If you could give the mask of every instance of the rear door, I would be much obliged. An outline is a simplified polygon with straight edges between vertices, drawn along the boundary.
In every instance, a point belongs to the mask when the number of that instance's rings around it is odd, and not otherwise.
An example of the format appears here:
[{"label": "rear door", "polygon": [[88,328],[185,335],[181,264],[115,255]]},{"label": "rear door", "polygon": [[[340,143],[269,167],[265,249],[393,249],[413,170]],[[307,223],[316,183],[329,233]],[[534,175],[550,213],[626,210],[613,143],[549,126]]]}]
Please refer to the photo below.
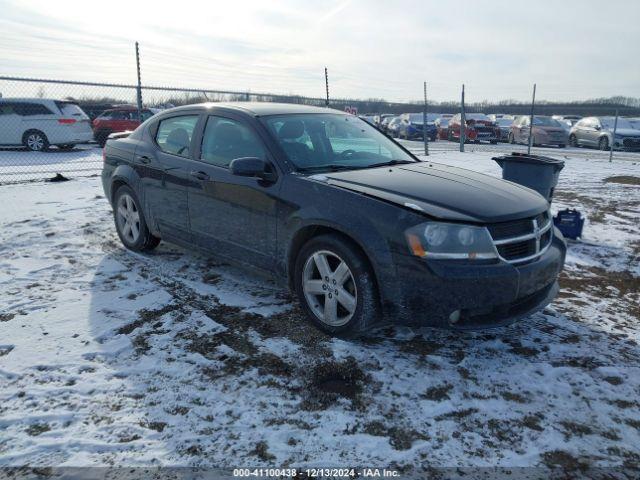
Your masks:
[{"label": "rear door", "polygon": [[190,227],[195,243],[228,258],[268,270],[275,266],[277,192],[280,185],[280,179],[269,183],[258,179],[233,175],[228,166],[234,158],[256,157],[270,161],[271,157],[266,148],[264,138],[242,116],[226,113],[222,115],[209,115],[206,119],[197,159],[189,161],[190,180],[188,190]]},{"label": "rear door", "polygon": [[17,113],[21,116],[23,133],[32,130],[38,130],[44,133],[51,144],[56,144],[61,137],[61,132],[66,125],[59,123],[60,116],[55,105],[50,101],[44,103],[36,102],[21,102],[15,106]]},{"label": "rear door", "polygon": [[18,145],[22,143],[22,117],[17,113],[13,103],[0,101],[0,145]]},{"label": "rear door", "polygon": [[147,211],[150,211],[162,236],[188,242],[191,238],[189,227],[187,186],[190,180],[188,169],[189,160],[193,154],[195,143],[195,134],[200,118],[199,112],[195,111],[163,118],[149,129],[150,141],[141,144],[136,148],[134,164],[136,170],[141,179]]}]

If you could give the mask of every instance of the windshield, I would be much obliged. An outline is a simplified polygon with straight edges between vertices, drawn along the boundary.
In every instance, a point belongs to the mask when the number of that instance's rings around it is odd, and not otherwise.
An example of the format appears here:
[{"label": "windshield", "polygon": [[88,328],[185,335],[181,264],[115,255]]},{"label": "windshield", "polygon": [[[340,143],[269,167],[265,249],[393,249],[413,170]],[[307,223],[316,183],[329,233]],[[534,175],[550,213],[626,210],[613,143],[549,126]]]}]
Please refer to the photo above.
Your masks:
[{"label": "windshield", "polygon": [[[615,117],[601,117],[600,120],[603,128],[610,129],[614,129]],[[618,118],[617,129],[634,129],[633,125],[625,118]]]},{"label": "windshield", "polygon": [[268,116],[262,120],[285,152],[288,158],[300,171],[315,171],[364,168],[400,162],[415,162],[416,160],[379,131],[360,119],[349,115],[317,113],[319,114],[300,114]]},{"label": "windshield", "polygon": [[408,115],[409,117],[409,121],[413,123],[423,123],[423,113],[412,113]]},{"label": "windshield", "polygon": [[534,116],[533,123],[533,125],[538,126],[561,127],[561,124],[556,120],[550,117],[540,116]]},{"label": "windshield", "polygon": [[500,118],[496,120],[496,121],[499,126],[511,126],[514,120],[510,118]]},{"label": "windshield", "polygon": [[466,113],[464,118],[468,121],[471,120],[490,121],[490,120],[486,115],[479,113],[481,114],[475,113]]}]

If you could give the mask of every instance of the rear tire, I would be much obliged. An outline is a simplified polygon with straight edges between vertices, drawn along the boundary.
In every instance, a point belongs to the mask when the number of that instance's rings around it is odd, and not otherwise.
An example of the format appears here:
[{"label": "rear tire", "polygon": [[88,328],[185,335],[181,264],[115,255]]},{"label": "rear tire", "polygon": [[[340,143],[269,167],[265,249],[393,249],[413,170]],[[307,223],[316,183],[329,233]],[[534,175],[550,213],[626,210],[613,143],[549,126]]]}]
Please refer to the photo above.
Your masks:
[{"label": "rear tire", "polygon": [[114,198],[114,219],[118,236],[126,248],[136,251],[146,251],[154,249],[160,242],[160,238],[152,235],[148,228],[143,212],[140,207],[140,203],[135,193],[130,187],[123,185],[116,192]]},{"label": "rear tire", "polygon": [[335,335],[362,332],[379,322],[380,311],[374,275],[367,259],[350,241],[336,234],[327,234],[313,238],[303,246],[297,257],[294,274],[294,284],[297,295],[304,311],[311,322],[326,333]]},{"label": "rear tire", "polygon": [[559,146],[558,144],[559,148],[566,148],[566,145],[564,144],[560,144]]},{"label": "rear tire", "polygon": [[43,152],[48,150],[49,146],[49,142],[45,134],[38,130],[29,130],[23,134],[23,139],[22,137],[23,144],[28,150],[36,152]]}]

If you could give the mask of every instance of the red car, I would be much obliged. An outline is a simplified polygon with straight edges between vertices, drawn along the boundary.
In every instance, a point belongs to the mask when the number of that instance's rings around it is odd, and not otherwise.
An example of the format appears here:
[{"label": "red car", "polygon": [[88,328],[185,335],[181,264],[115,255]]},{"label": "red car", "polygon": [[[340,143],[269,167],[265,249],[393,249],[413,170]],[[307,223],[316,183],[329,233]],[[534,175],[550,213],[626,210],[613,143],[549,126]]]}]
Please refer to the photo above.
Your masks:
[{"label": "red car", "polygon": [[[100,116],[93,120],[92,126],[95,141],[101,146],[104,146],[108,137],[112,133],[134,130],[141,124],[138,118],[138,112],[137,107],[126,105],[104,111]],[[146,108],[142,110],[142,122],[154,115],[155,111]]]},{"label": "red car", "polygon": [[[492,144],[496,144],[500,137],[500,131],[498,125],[490,119],[485,114],[477,113],[469,113],[464,115],[466,120],[465,137],[466,141],[474,142],[478,143],[482,141],[490,142]],[[448,139],[451,141],[460,141],[460,135],[461,114],[456,114],[450,119],[448,127]]]}]

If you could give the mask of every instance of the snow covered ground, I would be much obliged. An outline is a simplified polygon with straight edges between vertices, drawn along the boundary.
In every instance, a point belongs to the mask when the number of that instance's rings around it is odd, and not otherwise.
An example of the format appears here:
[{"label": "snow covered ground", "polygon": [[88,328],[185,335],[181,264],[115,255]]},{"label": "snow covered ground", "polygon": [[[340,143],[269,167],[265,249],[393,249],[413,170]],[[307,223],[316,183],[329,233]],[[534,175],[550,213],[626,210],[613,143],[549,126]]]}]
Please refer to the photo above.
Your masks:
[{"label": "snow covered ground", "polygon": [[86,175],[99,172],[102,167],[102,149],[95,145],[86,144],[76,146],[73,150],[66,151],[53,147],[48,152],[32,152],[19,148],[0,148],[0,184],[21,182],[33,180],[41,180],[52,177],[57,173],[65,174]]},{"label": "snow covered ground", "polygon": [[[332,339],[306,324],[289,293],[267,280],[205,256],[163,243],[155,252],[143,256],[123,249],[116,236],[110,210],[96,177],[59,183],[0,186],[0,465],[79,466],[93,465],[286,466],[401,466],[413,471],[442,466],[511,466],[556,465],[565,467],[637,465],[640,461],[640,229],[640,165],[632,161],[606,161],[574,155],[567,159],[553,208],[577,207],[588,216],[583,241],[571,242],[560,297],[543,312],[512,326],[484,333],[449,332],[432,329],[387,328],[354,341]],[[460,154],[451,149],[428,159],[500,176],[500,170],[486,152]]]}]

